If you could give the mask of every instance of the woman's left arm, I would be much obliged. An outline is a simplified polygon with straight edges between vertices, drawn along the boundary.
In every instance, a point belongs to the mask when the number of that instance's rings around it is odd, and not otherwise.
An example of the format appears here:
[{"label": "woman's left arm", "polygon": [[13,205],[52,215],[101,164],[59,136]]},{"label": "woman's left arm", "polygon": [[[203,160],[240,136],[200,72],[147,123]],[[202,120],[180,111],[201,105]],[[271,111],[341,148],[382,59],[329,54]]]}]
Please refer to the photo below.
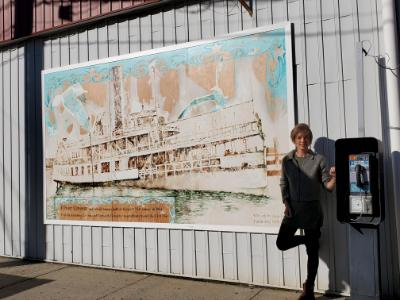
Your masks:
[{"label": "woman's left arm", "polygon": [[328,170],[328,166],[326,161],[324,157],[322,157],[320,162],[321,178],[322,181],[324,185],[327,190],[331,191],[335,188],[336,182],[336,170],[334,166],[332,167]]},{"label": "woman's left arm", "polygon": [[335,189],[336,181],[336,170],[334,166],[330,168],[329,172],[330,178],[329,180],[325,182],[325,186],[329,191],[333,191],[334,187]]}]

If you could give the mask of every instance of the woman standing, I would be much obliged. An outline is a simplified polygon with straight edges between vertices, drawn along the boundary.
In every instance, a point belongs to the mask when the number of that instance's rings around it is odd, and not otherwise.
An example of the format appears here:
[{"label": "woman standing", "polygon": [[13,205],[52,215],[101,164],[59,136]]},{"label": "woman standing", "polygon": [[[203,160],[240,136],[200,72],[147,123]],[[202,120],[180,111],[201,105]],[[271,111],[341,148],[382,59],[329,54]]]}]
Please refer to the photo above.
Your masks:
[{"label": "woman standing", "polygon": [[[330,191],[334,189],[336,182],[336,174],[335,167],[328,168],[325,158],[321,155],[312,152],[309,148],[313,137],[312,132],[307,124],[302,123],[295,126],[291,132],[291,139],[295,146],[295,150],[291,151],[283,158],[282,165],[282,172],[280,184],[281,188],[283,202],[285,206],[284,217],[279,232],[276,243],[278,248],[283,251],[297,246],[301,244],[305,244],[308,257],[307,266],[307,277],[306,281],[303,285],[303,292],[299,299],[314,299],[314,284],[318,268],[319,258],[319,239],[321,234],[320,229],[323,222],[323,216],[320,201],[320,190],[321,186]],[[304,229],[305,236],[294,235],[298,229]]]}]

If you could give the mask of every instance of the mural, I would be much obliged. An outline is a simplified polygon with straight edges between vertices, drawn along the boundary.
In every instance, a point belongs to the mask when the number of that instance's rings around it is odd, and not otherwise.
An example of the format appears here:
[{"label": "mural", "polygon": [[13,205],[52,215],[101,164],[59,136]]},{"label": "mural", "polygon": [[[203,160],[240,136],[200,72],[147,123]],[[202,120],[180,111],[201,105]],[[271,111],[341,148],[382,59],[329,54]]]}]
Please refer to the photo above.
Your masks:
[{"label": "mural", "polygon": [[279,225],[283,212],[279,190],[280,160],[289,148],[289,131],[293,123],[292,75],[290,39],[290,26],[268,30],[247,32],[217,40],[178,46],[63,68],[43,71],[43,104],[45,164],[45,215],[47,223],[79,221],[168,223],[183,224],[231,225],[275,227]]}]

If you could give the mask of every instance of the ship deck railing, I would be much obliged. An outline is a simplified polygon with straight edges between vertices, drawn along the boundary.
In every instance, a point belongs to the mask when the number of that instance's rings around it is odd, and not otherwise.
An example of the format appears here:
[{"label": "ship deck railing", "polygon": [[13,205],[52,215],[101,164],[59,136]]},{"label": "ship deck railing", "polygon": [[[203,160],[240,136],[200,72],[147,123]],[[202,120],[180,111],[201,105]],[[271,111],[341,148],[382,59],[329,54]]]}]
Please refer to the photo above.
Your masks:
[{"label": "ship deck railing", "polygon": [[221,165],[220,160],[216,158],[199,159],[197,160],[176,162],[172,163],[166,163],[154,166],[145,167],[139,171],[139,176],[141,178],[150,176],[154,177],[158,177],[174,175],[185,172],[195,171],[210,170],[214,169],[216,170],[220,169]]},{"label": "ship deck railing", "polygon": [[[228,128],[213,130],[194,137],[189,135],[179,137],[172,137],[160,142],[153,143],[149,145],[143,145],[129,146],[125,149],[113,149],[104,151],[94,149],[92,155],[77,158],[61,159],[58,162],[67,163],[70,161],[83,163],[92,160],[102,160],[112,158],[118,156],[133,155],[137,156],[150,154],[156,152],[170,151],[176,149],[195,146],[197,144],[206,144],[213,143],[220,140],[231,140],[248,136],[259,134],[259,130],[255,122],[250,122],[239,126],[235,126]],[[219,131],[219,134],[213,133]],[[230,134],[226,135],[228,131]]]}]

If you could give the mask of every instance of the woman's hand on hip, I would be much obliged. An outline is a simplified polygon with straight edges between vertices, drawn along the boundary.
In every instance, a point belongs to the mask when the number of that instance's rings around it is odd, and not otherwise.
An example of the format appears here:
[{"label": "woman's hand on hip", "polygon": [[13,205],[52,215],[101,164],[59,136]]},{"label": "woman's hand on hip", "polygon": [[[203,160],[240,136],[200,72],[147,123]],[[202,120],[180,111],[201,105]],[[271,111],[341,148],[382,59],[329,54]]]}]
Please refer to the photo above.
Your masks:
[{"label": "woman's hand on hip", "polygon": [[285,217],[290,218],[292,217],[292,213],[290,208],[287,202],[285,200],[284,205],[285,205],[284,214]]}]

